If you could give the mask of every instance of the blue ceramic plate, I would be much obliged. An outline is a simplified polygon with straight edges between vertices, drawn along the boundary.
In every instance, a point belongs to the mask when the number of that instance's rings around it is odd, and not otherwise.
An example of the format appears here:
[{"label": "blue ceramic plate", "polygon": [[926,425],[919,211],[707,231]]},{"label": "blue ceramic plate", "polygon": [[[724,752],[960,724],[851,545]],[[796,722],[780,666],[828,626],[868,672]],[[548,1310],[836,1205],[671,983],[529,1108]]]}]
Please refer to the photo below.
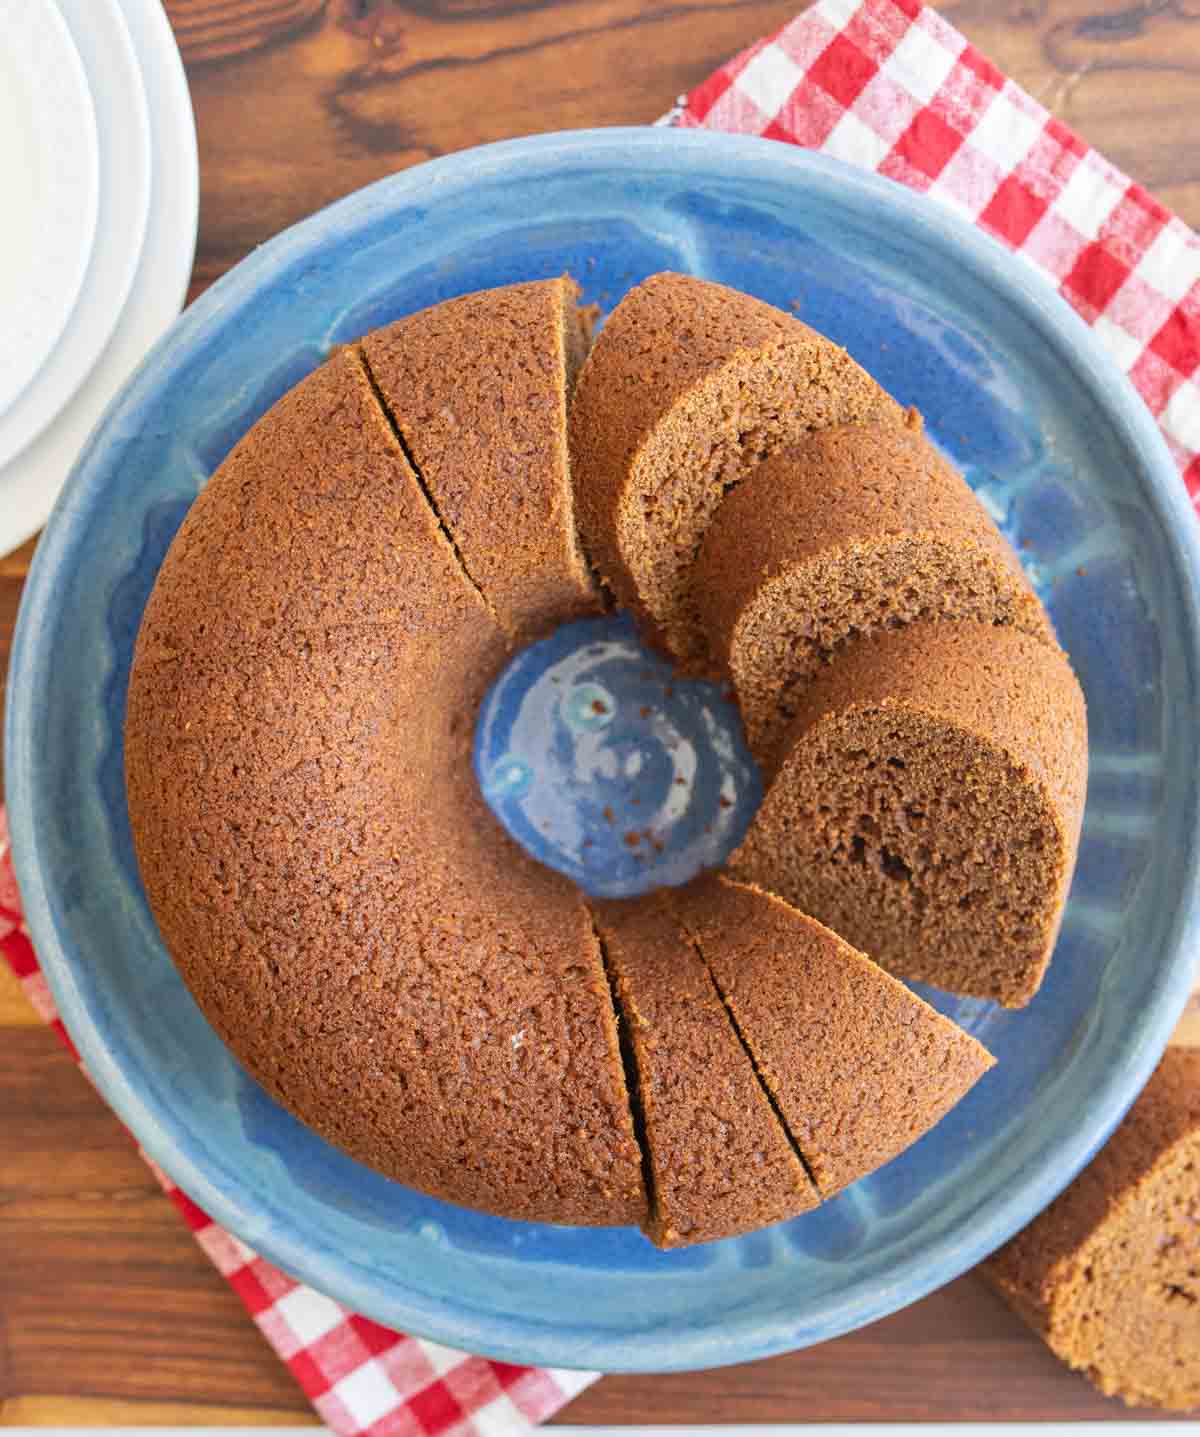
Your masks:
[{"label": "blue ceramic plate", "polygon": [[[21,612],[11,670],[7,765],[15,856],[35,940],[66,1023],[101,1090],[148,1151],[213,1216],[275,1262],[356,1309],[410,1331],[503,1358],[609,1369],[686,1369],[755,1358],[825,1339],[898,1309],[974,1264],[1054,1197],[1112,1128],[1155,1064],[1184,1003],[1197,939],[1197,544],[1182,486],[1148,413],[1086,328],[1025,265],[904,189],[781,145],[697,132],[604,130],[515,141],[438,160],[359,192],[260,248],[201,298],[162,341],[90,440],[38,549]],[[1046,600],[1089,698],[1092,772],[1079,868],[1057,954],[1041,996],[1021,1014],[956,999],[939,1003],[995,1051],[1000,1065],[945,1122],[901,1158],[816,1213],[751,1237],[664,1255],[634,1231],[558,1229],[492,1219],[422,1197],[367,1171],[312,1136],[247,1080],[192,1003],[162,947],[137,880],[125,810],[120,729],[132,642],[160,560],[187,507],[234,441],[334,345],[396,316],[468,290],[569,270],[604,308],[644,275],[667,267],[721,280],[793,311],[845,344],[902,402],[915,404],[1014,540]]]}]

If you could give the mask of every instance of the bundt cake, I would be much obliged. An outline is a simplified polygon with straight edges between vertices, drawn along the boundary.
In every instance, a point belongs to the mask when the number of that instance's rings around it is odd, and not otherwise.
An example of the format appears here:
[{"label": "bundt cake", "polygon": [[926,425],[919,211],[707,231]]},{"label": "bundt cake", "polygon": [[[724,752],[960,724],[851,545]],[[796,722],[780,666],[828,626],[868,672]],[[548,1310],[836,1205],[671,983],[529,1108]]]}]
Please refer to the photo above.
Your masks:
[{"label": "bundt cake", "polygon": [[963,479],[921,433],[888,425],[838,426],[815,433],[799,446],[772,456],[723,499],[706,532],[693,574],[693,591],[716,658],[732,679],[750,745],[758,761],[768,766],[781,733],[795,713],[795,698],[827,659],[849,639],[924,618],[973,620],[1011,626],[1055,644],[1052,628],[1013,551]]},{"label": "bundt cake", "polygon": [[[792,318],[727,288],[668,274],[640,284],[614,311],[587,360],[589,328],[571,281],[559,278],[474,294],[408,317],[337,352],[252,427],[196,500],[166,556],[137,635],[124,733],[129,814],[143,885],[167,948],[213,1026],[245,1066],[286,1108],[363,1163],[434,1196],[507,1217],[575,1224],[641,1224],[664,1247],[739,1233],[804,1211],[903,1150],[982,1076],[987,1053],[880,969],[1021,1003],[1035,990],[1048,954],[1073,862],[1084,789],[1084,720],[1081,696],[1012,555],[912,420],[842,351]],[[518,644],[602,607],[591,565],[674,653],[698,664],[710,650],[744,688],[748,709],[795,708],[766,801],[733,866],[734,875],[641,900],[591,902],[567,879],[539,865],[498,826],[472,771],[473,730],[482,699]],[[755,668],[762,644],[810,677],[783,695]],[[778,537],[750,495],[787,489]],[[790,611],[825,596],[819,623]],[[775,557],[752,571],[756,539]]]},{"label": "bundt cake", "polygon": [[910,421],[891,398],[842,349],[795,318],[745,294],[686,275],[661,272],[631,290],[609,316],[581,371],[570,411],[570,443],[577,518],[585,552],[621,605],[634,611],[657,640],[680,661],[698,660],[709,650],[690,584],[692,564],[708,524],[723,496],[766,456],[825,426],[877,418],[899,425]]},{"label": "bundt cake", "polygon": [[597,904],[596,920],[632,1054],[650,1174],[647,1184],[651,1197],[650,1237],[665,1248],[736,1235],[816,1207],[818,1195],[774,1111],[701,956],[663,898],[653,895],[644,899]]},{"label": "bundt cake", "polygon": [[891,1160],[936,1124],[994,1063],[982,1045],[821,924],[758,889],[717,876],[676,891],[671,900],[705,960],[714,981],[823,1199]]},{"label": "bundt cake", "polygon": [[782,741],[780,762],[745,839],[728,861],[730,873],[780,895],[870,954],[897,976],[1019,1008],[1036,994],[1051,955],[1076,858],[1086,788],[1086,718],[1082,692],[1061,652],[1011,626],[925,622],[867,637],[847,646],[798,696],[796,716]]},{"label": "bundt cake", "polygon": [[1130,1405],[1186,1410],[1200,1407],[1200,1049],[1169,1048],[1148,1085],[1097,1157],[1049,1207],[978,1270],[1063,1361],[1086,1375],[1105,1395],[1117,1396]]}]

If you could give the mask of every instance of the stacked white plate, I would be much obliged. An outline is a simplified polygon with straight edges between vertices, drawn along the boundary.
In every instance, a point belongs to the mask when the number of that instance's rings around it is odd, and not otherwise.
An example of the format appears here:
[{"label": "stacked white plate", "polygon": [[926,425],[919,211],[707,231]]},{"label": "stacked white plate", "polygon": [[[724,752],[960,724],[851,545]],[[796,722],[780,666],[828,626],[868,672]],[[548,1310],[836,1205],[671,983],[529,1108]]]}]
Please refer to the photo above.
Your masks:
[{"label": "stacked white plate", "polygon": [[194,122],[182,64],[160,0],[0,0],[0,402],[0,556],[19,546],[42,526],[88,434],[120,386],[181,309],[191,271],[197,230],[198,172]]}]

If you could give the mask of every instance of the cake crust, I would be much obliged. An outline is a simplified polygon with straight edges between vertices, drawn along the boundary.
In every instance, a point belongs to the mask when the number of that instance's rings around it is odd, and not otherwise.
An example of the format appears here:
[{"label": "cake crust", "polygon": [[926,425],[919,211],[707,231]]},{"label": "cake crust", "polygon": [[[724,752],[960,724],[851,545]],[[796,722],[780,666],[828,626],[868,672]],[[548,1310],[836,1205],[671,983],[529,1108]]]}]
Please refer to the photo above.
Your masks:
[{"label": "cake crust", "polygon": [[503,627],[521,643],[543,636],[558,624],[601,611],[600,595],[578,546],[566,437],[566,400],[588,344],[587,324],[577,306],[578,286],[566,276],[466,294],[413,314],[364,337],[361,343],[368,369],[416,470],[467,571]]}]

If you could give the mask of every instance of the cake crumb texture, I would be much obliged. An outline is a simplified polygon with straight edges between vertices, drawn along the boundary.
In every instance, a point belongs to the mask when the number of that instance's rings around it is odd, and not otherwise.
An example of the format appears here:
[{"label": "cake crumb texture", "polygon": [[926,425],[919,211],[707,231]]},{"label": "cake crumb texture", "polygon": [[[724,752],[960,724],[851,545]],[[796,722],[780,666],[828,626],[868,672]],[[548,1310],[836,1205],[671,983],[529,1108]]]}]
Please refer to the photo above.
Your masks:
[{"label": "cake crumb texture", "polygon": [[751,750],[769,768],[783,730],[796,713],[797,694],[848,640],[920,620],[971,620],[1014,627],[1057,646],[1051,625],[1016,556],[962,476],[938,452],[923,433],[888,424],[834,425],[769,458],[723,498],[703,539],[691,584],[717,662],[732,678]]},{"label": "cake crumb texture", "polygon": [[1127,1405],[1183,1411],[1200,1407],[1200,1049],[1169,1048],[1142,1094],[1096,1158],[1050,1206],[978,1270],[1062,1360],[1083,1374],[1104,1394],[1121,1398]]},{"label": "cake crumb texture", "polygon": [[856,640],[805,687],[762,805],[727,866],[734,876],[777,894],[826,925],[901,977],[1020,1008],[1036,994],[1052,952],[1077,854],[1087,775],[1087,731],[1083,694],[1063,654],[1010,626],[926,622]]},{"label": "cake crumb texture", "polygon": [[692,564],[705,530],[723,496],[766,456],[826,425],[881,419],[900,426],[914,422],[843,349],[788,314],[725,286],[679,274],[659,272],[632,289],[609,316],[582,369],[570,409],[570,439],[577,518],[585,549],[619,603],[637,614],[649,636],[682,662],[704,664],[708,646],[690,582]]}]

